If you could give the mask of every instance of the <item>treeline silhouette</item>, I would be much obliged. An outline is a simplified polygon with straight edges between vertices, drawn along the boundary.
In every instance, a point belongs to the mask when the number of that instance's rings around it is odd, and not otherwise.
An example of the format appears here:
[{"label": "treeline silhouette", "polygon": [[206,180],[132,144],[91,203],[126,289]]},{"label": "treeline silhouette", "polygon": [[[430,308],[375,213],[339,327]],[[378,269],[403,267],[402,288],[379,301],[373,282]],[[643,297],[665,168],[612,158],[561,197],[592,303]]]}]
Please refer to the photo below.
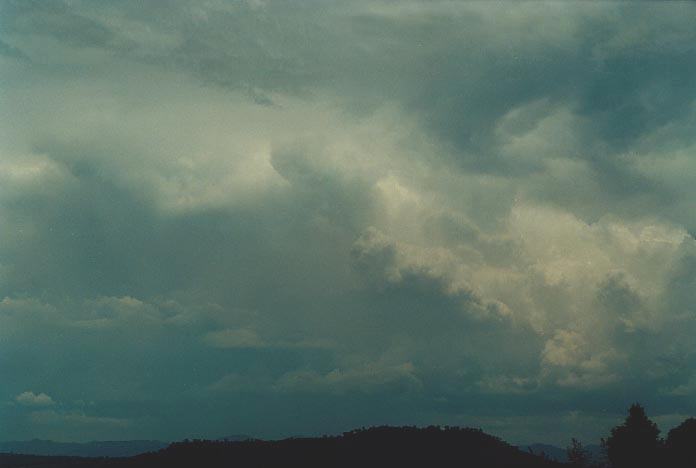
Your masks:
[{"label": "treeline silhouette", "polygon": [[31,467],[52,468],[96,467],[115,468],[220,468],[225,467],[254,468],[266,467],[341,468],[414,467],[443,468],[448,467],[471,468],[558,468],[562,467],[585,468],[696,468],[696,419],[690,418],[669,432],[666,439],[661,439],[659,429],[647,416],[642,405],[635,404],[630,407],[626,420],[611,430],[609,436],[602,440],[603,457],[594,460],[580,442],[573,438],[567,449],[568,463],[562,463],[523,451],[478,429],[434,426],[424,428],[383,426],[351,431],[338,436],[326,436],[318,438],[293,438],[275,441],[252,440],[236,441],[187,440],[175,443],[162,450],[126,458],[96,458],[58,457],[0,454],[0,467],[7,468]]},{"label": "treeline silhouette", "polygon": [[602,444],[605,454],[605,460],[593,461],[588,457],[581,444],[574,439],[567,450],[570,463],[577,467],[599,467],[607,465],[612,468],[696,468],[696,419],[689,418],[673,429],[669,431],[666,439],[660,439],[660,431],[655,423],[648,418],[644,409],[640,404],[636,403],[629,408],[628,415],[624,423],[613,428],[608,438],[602,440]]}]

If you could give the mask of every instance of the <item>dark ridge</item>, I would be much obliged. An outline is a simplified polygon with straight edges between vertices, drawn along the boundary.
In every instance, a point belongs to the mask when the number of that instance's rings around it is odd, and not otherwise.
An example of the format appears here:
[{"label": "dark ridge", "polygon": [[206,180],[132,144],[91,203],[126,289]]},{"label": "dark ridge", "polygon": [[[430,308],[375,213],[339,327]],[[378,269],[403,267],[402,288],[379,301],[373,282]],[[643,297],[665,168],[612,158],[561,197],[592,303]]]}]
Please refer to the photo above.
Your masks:
[{"label": "dark ridge", "polygon": [[410,467],[462,467],[501,468],[552,467],[561,465],[521,451],[497,438],[484,433],[480,430],[433,426],[426,428],[384,426],[347,432],[340,436],[316,438],[296,438],[277,441],[251,441],[227,443],[216,441],[187,441],[173,444],[158,453],[141,455],[132,459],[135,467],[181,467],[188,466],[225,467],[234,465],[243,467],[262,466],[344,467],[383,467],[387,466]]},{"label": "dark ridge", "polygon": [[381,426],[347,432],[339,436],[327,436],[316,438],[293,438],[276,441],[249,440],[235,441],[188,440],[175,443],[159,451],[122,459],[106,458],[68,458],[46,457],[20,458],[16,455],[0,455],[0,466],[7,468],[29,467],[56,468],[87,466],[118,468],[162,468],[193,467],[200,468],[245,467],[361,468],[384,467],[423,467],[432,468],[447,467],[470,468],[552,468],[564,465],[520,450],[496,437],[489,435],[478,429],[431,426],[426,428]]}]

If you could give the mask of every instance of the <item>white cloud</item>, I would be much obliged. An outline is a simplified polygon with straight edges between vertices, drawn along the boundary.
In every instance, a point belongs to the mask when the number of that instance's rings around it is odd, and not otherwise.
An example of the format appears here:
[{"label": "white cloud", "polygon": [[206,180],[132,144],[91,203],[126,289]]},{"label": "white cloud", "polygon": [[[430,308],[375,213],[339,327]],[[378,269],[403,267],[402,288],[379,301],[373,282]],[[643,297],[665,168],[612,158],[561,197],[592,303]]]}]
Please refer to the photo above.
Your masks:
[{"label": "white cloud", "polygon": [[37,394],[31,391],[26,391],[21,393],[15,397],[15,401],[22,405],[29,406],[51,406],[55,404],[54,400],[48,395],[42,392]]}]

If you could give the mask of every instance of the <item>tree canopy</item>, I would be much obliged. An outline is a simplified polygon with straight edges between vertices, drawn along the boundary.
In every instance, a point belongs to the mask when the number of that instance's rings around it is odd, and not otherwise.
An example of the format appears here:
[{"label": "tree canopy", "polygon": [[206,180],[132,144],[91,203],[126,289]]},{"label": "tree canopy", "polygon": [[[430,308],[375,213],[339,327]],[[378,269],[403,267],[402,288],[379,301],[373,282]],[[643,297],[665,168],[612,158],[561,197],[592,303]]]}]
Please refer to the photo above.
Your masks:
[{"label": "tree canopy", "polygon": [[630,407],[628,416],[624,423],[612,429],[611,434],[605,442],[608,458],[614,468],[650,468],[655,467],[661,442],[659,438],[660,431],[655,423],[648,418],[643,407],[636,403]]}]

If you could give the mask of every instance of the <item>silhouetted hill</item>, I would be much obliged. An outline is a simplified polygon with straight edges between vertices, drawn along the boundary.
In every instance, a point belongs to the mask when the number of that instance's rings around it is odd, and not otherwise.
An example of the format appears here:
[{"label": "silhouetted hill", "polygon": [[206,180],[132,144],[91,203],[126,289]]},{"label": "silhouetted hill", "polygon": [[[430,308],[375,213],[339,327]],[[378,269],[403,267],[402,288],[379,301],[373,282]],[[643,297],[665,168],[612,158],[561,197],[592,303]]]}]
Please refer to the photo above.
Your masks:
[{"label": "silhouetted hill", "polygon": [[198,467],[202,468],[233,467],[281,467],[327,468],[415,467],[502,468],[554,468],[562,465],[519,450],[497,438],[476,429],[430,427],[426,428],[404,427],[378,427],[370,429],[351,431],[340,436],[315,438],[296,438],[277,441],[264,441],[252,440],[237,442],[195,440],[175,443],[157,453],[148,453],[125,459],[56,459],[36,457],[31,463],[19,464],[0,455],[0,466],[11,468],[26,466],[46,468],[59,468],[79,466],[91,466],[115,468],[155,468]]},{"label": "silhouetted hill", "polygon": [[92,457],[128,457],[148,452],[160,450],[168,446],[167,442],[148,440],[110,441],[96,441],[81,443],[58,442],[47,440],[34,439],[27,441],[20,441],[0,442],[0,452],[20,454],[37,455]]}]

